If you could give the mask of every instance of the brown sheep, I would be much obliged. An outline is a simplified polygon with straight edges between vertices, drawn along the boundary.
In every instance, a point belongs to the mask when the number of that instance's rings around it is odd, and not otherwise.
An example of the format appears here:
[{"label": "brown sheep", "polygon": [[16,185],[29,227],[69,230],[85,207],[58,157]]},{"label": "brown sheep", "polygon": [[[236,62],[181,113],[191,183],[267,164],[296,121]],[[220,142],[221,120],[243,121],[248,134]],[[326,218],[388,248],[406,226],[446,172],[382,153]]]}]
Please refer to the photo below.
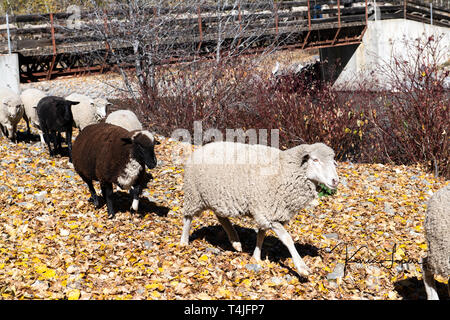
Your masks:
[{"label": "brown sheep", "polygon": [[72,156],[75,170],[88,185],[91,196],[90,200],[97,208],[101,205],[91,181],[99,181],[107,205],[108,217],[112,218],[115,214],[112,199],[113,192],[112,183],[124,189],[132,188],[131,193],[133,197],[132,209],[137,211],[140,193],[146,186],[151,176],[145,172],[145,166],[151,169],[156,166],[157,162],[153,146],[158,143],[150,132],[143,130],[129,131],[117,126],[105,123],[100,123],[87,126],[80,132],[73,145]]}]

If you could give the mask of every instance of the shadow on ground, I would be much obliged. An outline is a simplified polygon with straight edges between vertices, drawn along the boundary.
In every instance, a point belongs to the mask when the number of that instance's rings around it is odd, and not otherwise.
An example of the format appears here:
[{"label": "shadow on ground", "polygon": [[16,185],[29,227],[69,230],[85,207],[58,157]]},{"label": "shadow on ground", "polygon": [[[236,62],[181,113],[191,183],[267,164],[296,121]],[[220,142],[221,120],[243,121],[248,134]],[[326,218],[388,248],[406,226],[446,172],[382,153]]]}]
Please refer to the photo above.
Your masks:
[{"label": "shadow on ground", "polygon": [[41,141],[39,135],[30,133],[29,135],[27,132],[18,131],[17,130],[16,135],[17,142],[24,142],[29,143]]},{"label": "shadow on ground", "polygon": [[[140,217],[144,217],[146,214],[151,213],[155,214],[161,217],[166,217],[171,208],[169,208],[164,206],[160,206],[154,202],[149,201],[146,197],[140,197],[139,201],[139,205],[137,213]],[[125,212],[130,211],[131,206],[132,202],[132,198],[128,192],[122,191],[115,191],[114,194],[114,207],[117,212]]]},{"label": "shadow on ground", "polygon": [[[113,204],[115,213],[120,212],[126,212],[130,211],[133,213],[138,214],[141,219],[147,214],[152,213],[158,216],[162,217],[166,217],[171,208],[160,206],[154,202],[149,201],[146,197],[140,197],[138,211],[136,212],[132,211],[131,206],[132,202],[132,198],[128,192],[124,191],[115,191],[113,198]],[[106,205],[104,198],[102,197],[100,192],[99,196],[100,208]],[[92,203],[89,204],[93,207],[95,206]]]},{"label": "shadow on ground", "polygon": [[[270,261],[278,263],[289,269],[290,273],[302,278],[296,271],[283,263],[283,259],[292,258],[286,246],[276,237],[270,235],[265,237],[262,248],[261,257],[263,260],[267,258]],[[190,237],[190,241],[198,239],[204,239],[212,245],[228,251],[234,251],[222,226],[220,225],[215,225],[213,226],[203,227],[194,231]],[[241,241],[243,251],[251,256],[252,255],[256,245],[256,231],[253,229],[234,225],[235,228]],[[302,256],[310,256],[315,257],[319,255],[319,249],[316,247],[309,244],[303,244],[295,243],[296,251]]]},{"label": "shadow on ground", "polygon": [[[394,288],[403,299],[408,300],[422,300],[427,299],[425,288],[422,280],[420,280],[416,277],[413,277],[398,281],[394,283]],[[441,283],[436,281],[436,287],[440,300],[450,300],[450,299],[446,283]]]}]

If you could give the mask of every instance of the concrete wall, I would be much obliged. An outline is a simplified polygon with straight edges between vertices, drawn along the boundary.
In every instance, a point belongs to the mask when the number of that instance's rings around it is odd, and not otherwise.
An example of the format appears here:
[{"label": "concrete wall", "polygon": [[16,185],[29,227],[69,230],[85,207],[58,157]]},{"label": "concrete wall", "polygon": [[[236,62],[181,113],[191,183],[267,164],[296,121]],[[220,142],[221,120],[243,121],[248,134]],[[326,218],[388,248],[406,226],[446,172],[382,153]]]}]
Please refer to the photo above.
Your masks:
[{"label": "concrete wall", "polygon": [[323,48],[319,50],[320,58],[323,68],[323,78],[330,81],[335,81],[339,76],[347,65],[359,46],[358,44],[351,45],[334,47]]},{"label": "concrete wall", "polygon": [[[353,46],[349,46],[321,49],[321,57],[323,62],[327,58],[329,62],[325,69],[325,74],[329,75],[332,68],[337,66],[342,72],[335,76],[335,86],[345,87],[351,90],[351,84],[355,78],[360,79],[365,77],[370,78],[378,77],[378,81],[385,89],[389,89],[389,85],[387,81],[381,77],[379,70],[383,66],[390,65],[393,61],[392,57],[405,60],[413,64],[411,57],[415,54],[406,49],[405,41],[411,42],[418,38],[426,39],[432,35],[436,39],[443,37],[439,40],[441,57],[439,63],[444,63],[450,59],[450,28],[439,27],[419,22],[401,19],[387,20],[369,21],[367,30],[364,35],[362,43],[356,48]],[[340,59],[345,63],[340,66],[338,64]]]},{"label": "concrete wall", "polygon": [[20,80],[19,65],[18,54],[12,54],[10,55],[6,54],[4,55],[0,55],[0,87],[7,87],[20,94]]}]

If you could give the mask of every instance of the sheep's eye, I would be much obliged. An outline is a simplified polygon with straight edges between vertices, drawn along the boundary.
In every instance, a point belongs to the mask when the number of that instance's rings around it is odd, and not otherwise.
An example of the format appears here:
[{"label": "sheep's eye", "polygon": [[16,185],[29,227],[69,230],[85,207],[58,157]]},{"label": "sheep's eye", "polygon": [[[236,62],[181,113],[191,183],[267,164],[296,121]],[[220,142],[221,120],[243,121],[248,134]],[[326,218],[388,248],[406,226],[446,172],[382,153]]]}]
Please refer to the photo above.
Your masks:
[{"label": "sheep's eye", "polygon": [[318,162],[320,160],[316,159],[313,159],[314,162]]}]

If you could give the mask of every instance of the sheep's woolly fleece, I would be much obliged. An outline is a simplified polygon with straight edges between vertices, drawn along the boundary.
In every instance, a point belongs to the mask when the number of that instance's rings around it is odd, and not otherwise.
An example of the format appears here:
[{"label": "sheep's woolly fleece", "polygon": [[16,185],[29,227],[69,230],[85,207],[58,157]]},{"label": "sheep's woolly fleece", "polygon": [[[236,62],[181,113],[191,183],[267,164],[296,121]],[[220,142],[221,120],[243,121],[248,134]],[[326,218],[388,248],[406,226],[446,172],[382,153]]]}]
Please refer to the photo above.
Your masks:
[{"label": "sheep's woolly fleece", "polygon": [[[423,226],[427,201],[432,193],[446,185],[444,180],[434,178],[417,167],[339,163],[338,172],[342,183],[334,196],[320,198],[317,207],[301,210],[286,227],[305,262],[312,271],[306,282],[299,280],[288,251],[271,231],[263,244],[262,262],[256,263],[251,257],[256,241],[255,226],[250,218],[233,219],[242,242],[244,253],[235,252],[214,215],[208,211],[194,221],[189,248],[178,245],[182,229],[183,184],[183,167],[174,165],[170,158],[173,150],[179,144],[162,137],[157,137],[161,144],[155,148],[160,165],[151,171],[155,178],[143,192],[139,213],[129,213],[131,200],[127,192],[119,193],[118,212],[115,219],[107,219],[106,205],[98,211],[88,202],[89,192],[66,158],[50,158],[44,147],[34,143],[22,142],[15,144],[4,138],[0,138],[0,296],[4,299],[60,298],[77,299],[351,299],[407,299],[426,298],[419,261],[427,254]],[[444,300],[448,296],[444,278],[437,277],[439,294]],[[346,244],[349,256],[344,277],[343,271]],[[22,120],[20,130],[26,131]]]},{"label": "sheep's woolly fleece", "polygon": [[436,274],[446,277],[450,277],[450,208],[448,207],[450,202],[450,184],[435,193],[428,203],[428,209],[426,215],[424,228],[425,229],[427,244],[429,247],[427,261],[430,270]]}]

